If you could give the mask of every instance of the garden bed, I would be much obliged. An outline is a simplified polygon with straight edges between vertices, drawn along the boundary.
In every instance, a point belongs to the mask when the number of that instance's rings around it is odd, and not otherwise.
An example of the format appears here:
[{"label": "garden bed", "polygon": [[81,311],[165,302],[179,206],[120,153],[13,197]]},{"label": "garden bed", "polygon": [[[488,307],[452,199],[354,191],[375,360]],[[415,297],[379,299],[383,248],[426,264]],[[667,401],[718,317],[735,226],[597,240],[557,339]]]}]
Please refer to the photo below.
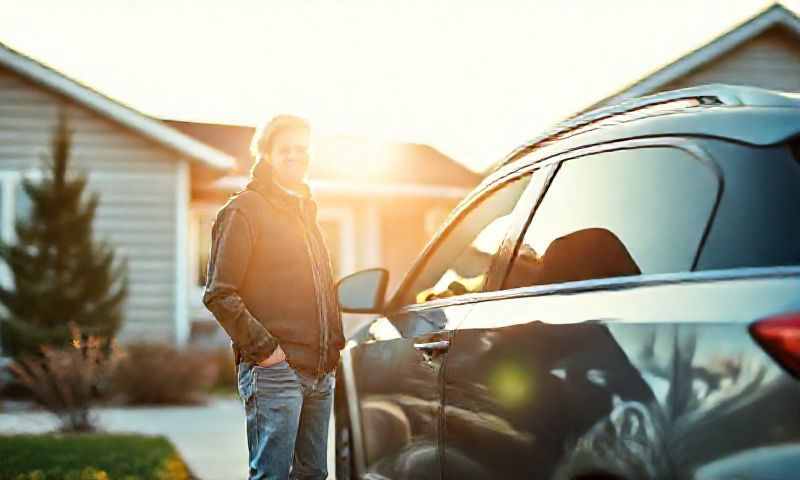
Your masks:
[{"label": "garden bed", "polygon": [[0,435],[0,480],[189,480],[194,478],[173,445],[165,437],[127,434],[90,433],[86,434]]}]

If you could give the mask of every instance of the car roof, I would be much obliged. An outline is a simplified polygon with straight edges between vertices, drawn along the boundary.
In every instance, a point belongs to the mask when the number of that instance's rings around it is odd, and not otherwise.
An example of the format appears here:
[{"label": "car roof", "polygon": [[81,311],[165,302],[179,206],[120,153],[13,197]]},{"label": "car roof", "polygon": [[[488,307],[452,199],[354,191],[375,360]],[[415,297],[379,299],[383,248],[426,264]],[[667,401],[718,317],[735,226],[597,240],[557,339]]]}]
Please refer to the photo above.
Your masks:
[{"label": "car roof", "polygon": [[759,146],[773,145],[800,134],[800,94],[774,91],[754,87],[714,84],[671,91],[629,100],[613,106],[597,109],[566,120],[516,149],[500,162],[484,184],[509,172],[564,152],[600,143],[637,138],[661,136],[700,136],[722,138]]}]

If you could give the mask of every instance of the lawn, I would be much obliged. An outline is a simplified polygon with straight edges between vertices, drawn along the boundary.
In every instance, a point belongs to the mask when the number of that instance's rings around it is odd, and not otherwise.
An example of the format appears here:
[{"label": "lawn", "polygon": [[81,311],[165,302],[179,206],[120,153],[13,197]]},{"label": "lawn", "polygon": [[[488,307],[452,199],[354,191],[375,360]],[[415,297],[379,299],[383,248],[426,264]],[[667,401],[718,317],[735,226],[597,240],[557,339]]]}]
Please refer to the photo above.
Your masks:
[{"label": "lawn", "polygon": [[0,435],[0,480],[187,480],[192,478],[174,446],[164,436],[148,436],[133,434],[117,434],[96,433],[86,434]]}]

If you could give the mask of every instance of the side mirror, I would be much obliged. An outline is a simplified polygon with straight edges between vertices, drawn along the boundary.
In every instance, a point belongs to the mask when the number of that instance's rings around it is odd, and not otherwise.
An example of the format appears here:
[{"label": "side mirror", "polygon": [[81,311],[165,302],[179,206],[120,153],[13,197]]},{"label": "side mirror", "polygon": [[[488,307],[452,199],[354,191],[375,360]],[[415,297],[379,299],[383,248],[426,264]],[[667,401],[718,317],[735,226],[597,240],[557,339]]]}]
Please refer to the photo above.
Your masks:
[{"label": "side mirror", "polygon": [[356,272],[341,279],[336,285],[338,300],[343,312],[348,313],[379,313],[383,310],[388,280],[388,270],[381,268],[376,268]]}]

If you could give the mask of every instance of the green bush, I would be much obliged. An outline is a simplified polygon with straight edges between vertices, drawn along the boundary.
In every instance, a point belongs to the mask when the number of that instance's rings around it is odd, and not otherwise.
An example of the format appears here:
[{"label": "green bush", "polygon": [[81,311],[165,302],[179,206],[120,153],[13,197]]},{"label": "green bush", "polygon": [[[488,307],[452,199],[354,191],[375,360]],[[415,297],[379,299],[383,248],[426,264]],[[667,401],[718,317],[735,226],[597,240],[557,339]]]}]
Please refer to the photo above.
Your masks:
[{"label": "green bush", "polygon": [[34,399],[48,411],[58,418],[61,424],[60,430],[67,432],[83,432],[95,430],[94,420],[91,414],[97,395],[107,388],[116,360],[116,347],[112,344],[111,355],[104,354],[106,341],[102,338],[91,336],[85,339],[76,325],[71,324],[72,343],[61,348],[44,345],[40,347],[42,352],[40,356],[25,355],[10,365],[10,369],[21,385],[25,386],[32,394]]},{"label": "green bush", "polygon": [[54,434],[50,435],[0,435],[0,480],[188,480],[192,478],[186,466],[171,443],[162,436],[148,436],[128,434]]}]

